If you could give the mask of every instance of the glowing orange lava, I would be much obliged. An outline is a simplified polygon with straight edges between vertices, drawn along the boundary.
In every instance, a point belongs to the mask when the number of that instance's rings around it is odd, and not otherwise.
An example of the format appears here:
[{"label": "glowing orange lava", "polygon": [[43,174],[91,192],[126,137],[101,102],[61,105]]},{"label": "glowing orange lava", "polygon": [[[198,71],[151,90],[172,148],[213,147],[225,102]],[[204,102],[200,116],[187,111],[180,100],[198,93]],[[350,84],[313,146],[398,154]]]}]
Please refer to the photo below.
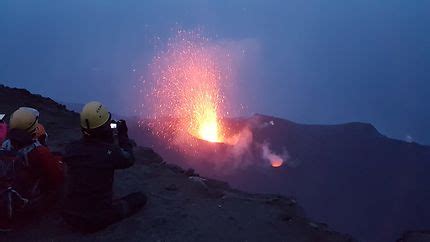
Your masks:
[{"label": "glowing orange lava", "polygon": [[178,31],[176,36],[168,41],[166,50],[158,54],[153,60],[151,67],[153,83],[151,94],[147,95],[149,102],[154,104],[151,111],[156,121],[166,117],[172,120],[168,126],[170,128],[167,132],[164,125],[162,129],[157,129],[157,134],[164,136],[173,136],[172,131],[176,132],[176,137],[180,133],[190,134],[200,139],[212,142],[223,142],[223,128],[219,118],[222,114],[221,110],[224,99],[220,86],[220,82],[225,80],[228,71],[222,68],[221,58],[225,59],[227,55],[223,56],[221,48],[213,44],[198,32]]},{"label": "glowing orange lava", "polygon": [[283,161],[278,159],[276,160],[272,160],[271,163],[272,167],[273,167],[277,168],[282,166],[283,162]]},{"label": "glowing orange lava", "polygon": [[[197,128],[197,133],[190,133],[199,138],[210,142],[222,142],[222,138],[220,134],[220,130],[218,118],[216,112],[216,110],[210,104],[207,106],[202,108],[204,109],[200,112],[196,112],[195,119],[197,123],[198,127]],[[190,131],[192,132],[195,130],[191,129]]]},{"label": "glowing orange lava", "polygon": [[[277,168],[282,166],[284,162],[284,159],[279,155],[274,153],[270,150],[269,145],[268,143],[264,143],[262,146],[262,153],[263,157],[269,161],[272,167]],[[284,154],[283,156],[285,156]]]}]

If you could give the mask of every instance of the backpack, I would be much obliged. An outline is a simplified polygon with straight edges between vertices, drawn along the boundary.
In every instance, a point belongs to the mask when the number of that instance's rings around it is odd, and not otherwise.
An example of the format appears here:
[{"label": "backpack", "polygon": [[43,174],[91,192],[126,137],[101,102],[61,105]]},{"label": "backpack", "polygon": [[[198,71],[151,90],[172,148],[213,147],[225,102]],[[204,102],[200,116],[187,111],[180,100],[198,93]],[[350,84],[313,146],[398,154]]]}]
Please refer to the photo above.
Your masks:
[{"label": "backpack", "polygon": [[25,182],[26,179],[30,173],[30,167],[27,156],[32,150],[38,146],[37,144],[33,144],[18,151],[1,149],[0,152],[0,226],[6,227],[11,226],[17,212],[25,209],[31,203],[31,199],[36,192],[37,194],[37,184],[29,184]]}]

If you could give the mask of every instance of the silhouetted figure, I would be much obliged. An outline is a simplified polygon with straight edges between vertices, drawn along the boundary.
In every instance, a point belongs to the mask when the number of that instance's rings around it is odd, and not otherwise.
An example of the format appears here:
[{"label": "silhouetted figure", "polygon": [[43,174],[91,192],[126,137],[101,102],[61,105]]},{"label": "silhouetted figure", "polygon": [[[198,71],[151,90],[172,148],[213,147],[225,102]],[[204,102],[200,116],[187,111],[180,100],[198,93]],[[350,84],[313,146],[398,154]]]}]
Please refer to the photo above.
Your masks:
[{"label": "silhouetted figure", "polygon": [[86,105],[81,113],[81,126],[83,134],[83,139],[70,143],[66,148],[65,161],[68,168],[67,184],[65,201],[62,214],[64,219],[68,224],[82,232],[94,232],[104,228],[118,221],[135,213],[146,204],[147,197],[142,193],[134,193],[117,200],[113,200],[113,192],[114,170],[128,168],[134,164],[134,158],[132,148],[132,144],[128,137],[128,130],[125,121],[120,121],[116,123],[117,136],[119,145],[115,144],[110,113],[105,109],[101,103],[95,102],[91,102]]}]

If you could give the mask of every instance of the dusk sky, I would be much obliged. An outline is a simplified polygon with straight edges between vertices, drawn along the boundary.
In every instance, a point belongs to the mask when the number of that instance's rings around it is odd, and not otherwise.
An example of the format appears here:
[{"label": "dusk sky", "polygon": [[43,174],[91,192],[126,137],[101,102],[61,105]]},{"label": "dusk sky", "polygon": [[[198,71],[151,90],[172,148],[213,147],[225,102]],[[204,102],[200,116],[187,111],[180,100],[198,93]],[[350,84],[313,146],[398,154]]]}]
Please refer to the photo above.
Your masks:
[{"label": "dusk sky", "polygon": [[303,0],[282,1],[266,0],[168,0],[139,1],[77,0],[73,1],[23,0],[1,0],[0,5],[0,83],[15,87],[22,87],[62,102],[73,103],[84,103],[91,100],[101,100],[118,113],[132,115],[138,100],[135,85],[139,85],[139,76],[145,75],[146,67],[154,55],[156,47],[172,34],[172,30],[179,27],[188,30],[199,28],[215,42],[226,43],[232,48],[247,50],[248,55],[240,69],[236,80],[240,87],[236,102],[245,103],[247,114],[258,113],[277,116],[298,122],[328,124],[356,121],[372,123],[379,131],[388,136],[403,139],[409,136],[419,143],[430,144],[430,1],[362,0],[343,1]]}]

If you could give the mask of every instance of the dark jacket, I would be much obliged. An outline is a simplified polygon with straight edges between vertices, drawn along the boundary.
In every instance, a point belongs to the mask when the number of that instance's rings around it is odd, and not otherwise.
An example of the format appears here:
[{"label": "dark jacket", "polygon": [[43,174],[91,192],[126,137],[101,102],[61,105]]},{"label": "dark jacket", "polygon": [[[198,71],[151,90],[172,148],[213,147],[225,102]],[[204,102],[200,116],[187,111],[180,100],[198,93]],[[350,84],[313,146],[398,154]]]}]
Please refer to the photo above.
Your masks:
[{"label": "dark jacket", "polygon": [[113,192],[114,170],[127,168],[133,165],[134,159],[130,142],[126,136],[119,140],[120,145],[116,145],[112,143],[103,141],[99,139],[84,137],[83,139],[70,143],[66,148],[64,160],[67,165],[67,181],[66,194],[63,212],[84,218],[90,218],[99,214],[111,208],[112,204]]}]

